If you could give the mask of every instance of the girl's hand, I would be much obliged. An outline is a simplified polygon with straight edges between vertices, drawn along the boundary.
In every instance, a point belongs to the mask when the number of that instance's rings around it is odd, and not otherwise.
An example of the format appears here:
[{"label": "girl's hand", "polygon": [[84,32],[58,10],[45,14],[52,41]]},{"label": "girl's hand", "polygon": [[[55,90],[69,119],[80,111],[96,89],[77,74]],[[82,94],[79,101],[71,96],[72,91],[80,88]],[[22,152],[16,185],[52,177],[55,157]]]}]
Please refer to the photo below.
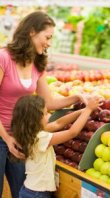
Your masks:
[{"label": "girl's hand", "polygon": [[16,141],[14,137],[10,136],[9,137],[7,142],[6,142],[10,152],[11,153],[17,158],[21,159],[25,159],[25,155],[21,152],[19,151],[22,150],[20,146]]}]

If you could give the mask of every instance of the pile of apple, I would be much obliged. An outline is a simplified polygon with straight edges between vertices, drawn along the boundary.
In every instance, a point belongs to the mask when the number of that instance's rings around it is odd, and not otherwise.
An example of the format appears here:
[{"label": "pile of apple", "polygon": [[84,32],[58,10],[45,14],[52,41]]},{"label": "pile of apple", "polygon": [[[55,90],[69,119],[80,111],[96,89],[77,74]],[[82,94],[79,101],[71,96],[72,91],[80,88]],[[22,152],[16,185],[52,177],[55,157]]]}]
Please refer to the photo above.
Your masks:
[{"label": "pile of apple", "polygon": [[101,144],[97,145],[97,147],[95,149],[95,154],[97,158],[96,159],[93,164],[93,167],[87,170],[86,173],[87,174],[91,176],[92,177],[96,178],[105,182],[109,184],[110,184],[110,131],[108,131],[104,132],[101,136]]},{"label": "pile of apple", "polygon": [[64,68],[64,71],[62,66],[62,70],[60,69],[53,70],[48,72],[48,75],[51,76],[55,76],[59,81],[63,82],[67,82],[75,80],[80,80],[84,82],[91,81],[91,82],[93,81],[97,81],[105,79],[110,79],[110,70],[88,70],[90,71],[85,70],[81,71],[81,70],[68,69],[68,67],[66,67],[66,71]]},{"label": "pile of apple", "polygon": [[[97,129],[104,125],[106,123],[110,123],[110,99],[106,100],[104,100],[103,103],[100,108],[98,107],[91,115],[87,121],[84,127],[80,133],[77,137],[64,143],[64,144],[57,145],[55,146],[55,150],[57,158],[57,160],[61,161],[73,167],[78,168],[78,165],[80,161],[88,143],[93,134],[95,133]],[[76,111],[76,110],[84,108],[84,104],[82,103],[78,103],[74,105],[73,110]],[[71,124],[70,124],[65,127],[65,129],[66,129],[70,128]]]}]

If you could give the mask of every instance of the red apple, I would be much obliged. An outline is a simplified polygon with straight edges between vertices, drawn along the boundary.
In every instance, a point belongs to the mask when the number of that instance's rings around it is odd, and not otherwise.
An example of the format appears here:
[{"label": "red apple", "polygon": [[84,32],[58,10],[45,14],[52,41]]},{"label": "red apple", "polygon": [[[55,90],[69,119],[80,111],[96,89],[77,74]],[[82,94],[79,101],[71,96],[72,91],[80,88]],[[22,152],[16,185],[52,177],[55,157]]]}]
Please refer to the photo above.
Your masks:
[{"label": "red apple", "polygon": [[55,147],[54,145],[54,149],[56,153],[56,154],[60,155],[64,155],[63,154],[65,151],[65,146],[63,145],[56,145]]},{"label": "red apple", "polygon": [[93,136],[94,132],[90,131],[88,133],[84,134],[84,139],[86,143],[87,141],[87,144],[92,136]]},{"label": "red apple", "polygon": [[73,141],[71,146],[74,151],[79,151],[79,146],[80,148],[81,142],[78,140],[74,141]]},{"label": "red apple", "polygon": [[99,113],[99,120],[103,122],[107,122],[106,123],[110,122],[110,110],[104,109],[100,111],[102,112]]},{"label": "red apple", "polygon": [[98,120],[99,122],[99,114],[101,110],[101,108],[99,106],[96,110],[95,109],[91,115],[91,119],[94,120]]},{"label": "red apple", "polygon": [[71,160],[77,163],[79,163],[82,157],[82,154],[78,153],[80,152],[75,152],[71,158]]},{"label": "red apple", "polygon": [[63,162],[64,161],[64,157],[61,155],[56,155],[56,159]]},{"label": "red apple", "polygon": [[102,109],[106,109],[110,110],[110,99],[106,99],[108,100],[104,100],[101,106]]},{"label": "red apple", "polygon": [[85,106],[85,104],[81,102],[78,102],[73,105],[74,110],[78,110],[84,108]]},{"label": "red apple", "polygon": [[[99,128],[105,123],[101,122],[100,122],[92,120],[88,120],[85,125],[84,128],[85,128],[89,131],[95,131]],[[102,120],[101,119],[101,121],[102,121]]]},{"label": "red apple", "polygon": [[72,149],[68,148],[64,151],[63,155],[67,158],[69,158],[72,159],[70,158],[74,155],[74,151]]},{"label": "red apple", "polygon": [[85,151],[87,144],[86,142],[81,142],[80,146],[79,147],[79,151],[82,153]]},{"label": "red apple", "polygon": [[65,147],[71,148],[72,144],[72,143],[75,141],[71,139],[71,140],[68,141],[63,144]]}]

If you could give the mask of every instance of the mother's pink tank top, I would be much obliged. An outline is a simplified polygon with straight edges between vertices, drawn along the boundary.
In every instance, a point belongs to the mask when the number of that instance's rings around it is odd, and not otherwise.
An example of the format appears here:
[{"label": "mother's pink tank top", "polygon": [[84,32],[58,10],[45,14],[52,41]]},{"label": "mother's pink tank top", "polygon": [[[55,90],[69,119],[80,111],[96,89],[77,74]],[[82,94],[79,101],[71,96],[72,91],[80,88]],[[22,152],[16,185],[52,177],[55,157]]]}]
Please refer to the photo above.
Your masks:
[{"label": "mother's pink tank top", "polygon": [[16,102],[20,97],[26,95],[31,94],[36,90],[37,82],[41,74],[33,64],[32,73],[32,83],[29,88],[24,87],[21,83],[17,72],[16,65],[15,60],[14,62],[11,58],[11,55],[8,53],[6,49],[0,49],[0,68],[2,68],[4,75],[3,79],[0,85],[0,120],[8,133],[10,130],[10,126],[12,114],[13,109]]}]

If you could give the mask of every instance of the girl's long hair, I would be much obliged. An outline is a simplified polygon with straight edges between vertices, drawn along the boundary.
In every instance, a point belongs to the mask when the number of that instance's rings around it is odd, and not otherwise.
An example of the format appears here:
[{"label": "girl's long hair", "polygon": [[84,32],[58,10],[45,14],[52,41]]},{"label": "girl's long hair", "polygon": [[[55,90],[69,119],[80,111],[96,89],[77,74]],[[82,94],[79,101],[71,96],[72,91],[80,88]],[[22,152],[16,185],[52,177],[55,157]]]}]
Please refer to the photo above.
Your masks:
[{"label": "girl's long hair", "polygon": [[24,153],[26,158],[33,155],[32,150],[33,146],[37,141],[37,133],[42,130],[43,130],[43,125],[42,127],[41,121],[43,117],[43,112],[45,105],[44,99],[39,96],[31,95],[27,95],[29,96],[24,96],[20,98],[17,102],[13,111],[13,114],[11,124],[11,130],[13,133],[13,135],[18,143],[21,145],[23,152]]},{"label": "girl's long hair", "polygon": [[40,55],[36,53],[30,37],[30,33],[33,29],[36,33],[38,33],[44,30],[48,27],[54,27],[55,25],[55,24],[52,18],[47,15],[46,13],[40,11],[34,12],[26,16],[19,24],[13,36],[12,42],[10,42],[7,46],[7,48],[9,52],[12,56],[13,60],[21,64],[25,67],[27,62],[28,63],[34,62],[35,66],[37,67],[38,71],[43,71],[45,68],[47,64],[47,55],[43,54]]}]

